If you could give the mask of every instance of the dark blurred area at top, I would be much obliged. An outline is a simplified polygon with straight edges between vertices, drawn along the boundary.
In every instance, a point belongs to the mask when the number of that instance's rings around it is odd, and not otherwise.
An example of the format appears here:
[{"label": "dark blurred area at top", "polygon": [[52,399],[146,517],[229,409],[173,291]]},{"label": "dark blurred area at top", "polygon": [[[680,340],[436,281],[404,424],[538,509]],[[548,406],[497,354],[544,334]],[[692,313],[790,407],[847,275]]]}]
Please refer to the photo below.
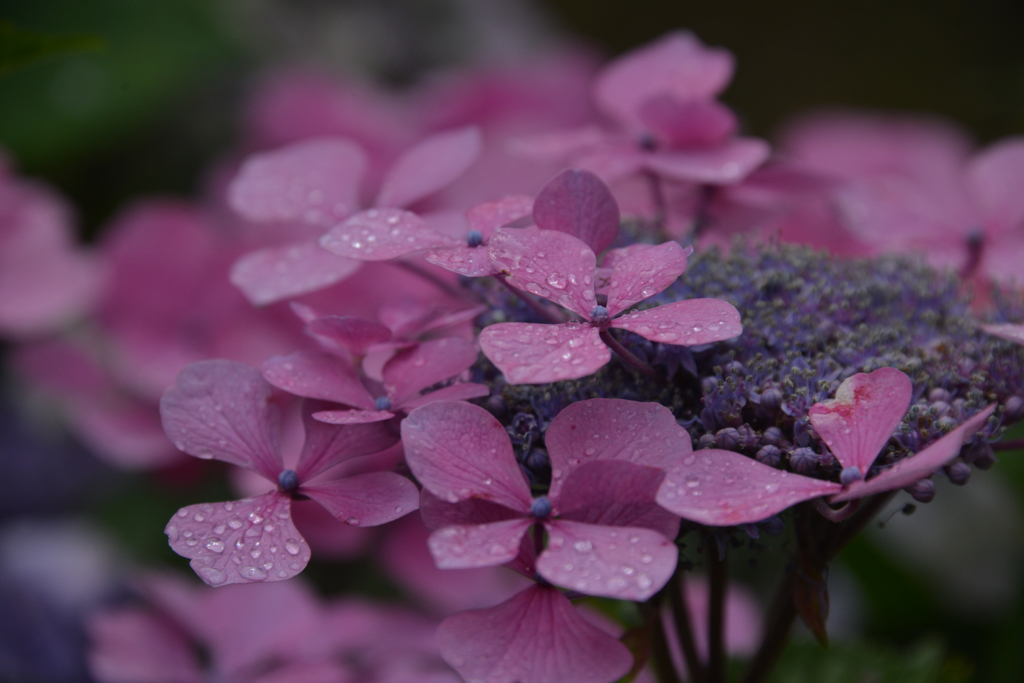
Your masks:
[{"label": "dark blurred area at top", "polygon": [[1024,3],[1014,0],[937,1],[845,0],[781,0],[774,2],[647,0],[545,0],[539,3],[511,0],[235,0],[6,0],[0,4],[0,18],[40,32],[96,34],[106,43],[102,53],[58,56],[0,76],[0,140],[26,174],[45,177],[67,194],[79,210],[84,234],[93,235],[129,198],[142,194],[195,193],[201,186],[204,167],[238,138],[241,98],[260,68],[281,62],[317,64],[329,71],[367,71],[392,84],[410,84],[425,72],[480,57],[531,51],[521,38],[552,40],[552,29],[521,30],[536,15],[564,34],[590,43],[611,57],[678,27],[692,29],[706,44],[727,47],[737,58],[736,77],[724,97],[752,133],[769,137],[788,117],[813,108],[842,106],[925,113],[947,117],[970,129],[981,143],[1024,131]]}]

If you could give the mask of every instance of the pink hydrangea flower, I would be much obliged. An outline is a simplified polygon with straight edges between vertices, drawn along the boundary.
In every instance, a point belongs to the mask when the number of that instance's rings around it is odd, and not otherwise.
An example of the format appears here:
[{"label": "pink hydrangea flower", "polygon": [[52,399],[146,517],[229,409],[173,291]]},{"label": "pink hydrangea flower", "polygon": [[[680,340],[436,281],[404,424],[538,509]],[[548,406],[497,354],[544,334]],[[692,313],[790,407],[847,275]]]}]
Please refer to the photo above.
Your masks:
[{"label": "pink hydrangea flower", "polygon": [[308,546],[294,525],[291,513],[292,496],[302,495],[319,503],[338,518],[354,526],[374,526],[391,521],[418,508],[418,492],[413,482],[392,472],[373,472],[337,480],[318,480],[318,476],[348,459],[380,451],[394,443],[393,436],[376,424],[335,427],[314,420],[315,403],[307,406],[303,417],[307,436],[295,469],[284,469],[279,443],[279,413],[272,399],[272,388],[253,368],[228,361],[205,361],[187,366],[161,400],[161,414],[167,435],[178,449],[198,458],[220,460],[254,471],[276,487],[265,494],[239,501],[188,506],[179,510],[164,529],[175,552],[191,559],[191,566],[204,581],[212,586],[287,579],[302,571],[310,557]]},{"label": "pink hydrangea flower", "polygon": [[575,237],[558,231],[530,229],[501,229],[492,238],[489,248],[492,261],[505,273],[511,285],[554,302],[570,310],[583,321],[562,324],[504,323],[487,326],[479,336],[481,349],[512,384],[543,383],[588,376],[608,363],[611,357],[605,336],[610,328],[624,329],[656,342],[687,346],[704,344],[735,337],[742,332],[739,313],[730,303],[716,299],[693,299],[624,314],[630,307],[668,288],[685,269],[688,251],[673,241],[654,246],[640,245],[610,252],[604,264],[611,269],[606,305],[597,305],[597,273],[595,252]]},{"label": "pink hydrangea flower", "polygon": [[1024,345],[1024,324],[1001,323],[999,324],[989,324],[981,325],[981,329],[988,333],[1004,339]]},{"label": "pink hydrangea flower", "polygon": [[893,368],[882,368],[869,374],[856,374],[844,380],[837,391],[835,399],[815,404],[809,411],[810,422],[843,467],[840,483],[816,479],[773,468],[735,452],[717,449],[706,449],[686,453],[668,472],[657,496],[658,504],[686,519],[713,526],[724,526],[759,522],[800,502],[828,495],[834,504],[904,487],[929,476],[957,456],[963,443],[981,428],[995,409],[990,406],[917,454],[903,459],[870,479],[866,479],[867,472],[908,410],[913,386],[905,374]]}]

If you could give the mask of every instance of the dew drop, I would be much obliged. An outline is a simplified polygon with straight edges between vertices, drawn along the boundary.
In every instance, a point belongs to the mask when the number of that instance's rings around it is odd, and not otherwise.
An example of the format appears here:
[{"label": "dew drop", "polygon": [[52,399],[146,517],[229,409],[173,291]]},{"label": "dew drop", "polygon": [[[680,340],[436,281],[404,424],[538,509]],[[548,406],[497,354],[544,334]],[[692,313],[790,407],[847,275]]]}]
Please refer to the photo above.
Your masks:
[{"label": "dew drop", "polygon": [[248,567],[243,567],[238,570],[239,574],[244,578],[251,581],[262,581],[266,579],[268,575],[266,570],[259,567],[250,566]]},{"label": "dew drop", "polygon": [[205,543],[205,547],[212,552],[218,553],[222,553],[226,547],[224,543],[221,539],[214,537],[210,537]]}]

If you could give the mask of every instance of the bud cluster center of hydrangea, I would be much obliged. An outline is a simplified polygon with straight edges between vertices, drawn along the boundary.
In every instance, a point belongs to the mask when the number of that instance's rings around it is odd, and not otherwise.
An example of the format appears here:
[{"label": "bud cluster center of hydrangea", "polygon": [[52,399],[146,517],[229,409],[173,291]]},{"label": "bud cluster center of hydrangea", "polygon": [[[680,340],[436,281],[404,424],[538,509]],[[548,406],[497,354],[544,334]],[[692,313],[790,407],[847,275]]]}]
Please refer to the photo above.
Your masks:
[{"label": "bud cluster center of hydrangea", "polygon": [[278,477],[278,486],[281,491],[287,493],[293,493],[298,489],[299,481],[296,471],[289,469],[282,471]]},{"label": "bud cluster center of hydrangea", "polygon": [[553,505],[547,496],[539,496],[532,501],[530,508],[530,514],[534,517],[541,520],[548,518],[551,514],[553,510]]}]

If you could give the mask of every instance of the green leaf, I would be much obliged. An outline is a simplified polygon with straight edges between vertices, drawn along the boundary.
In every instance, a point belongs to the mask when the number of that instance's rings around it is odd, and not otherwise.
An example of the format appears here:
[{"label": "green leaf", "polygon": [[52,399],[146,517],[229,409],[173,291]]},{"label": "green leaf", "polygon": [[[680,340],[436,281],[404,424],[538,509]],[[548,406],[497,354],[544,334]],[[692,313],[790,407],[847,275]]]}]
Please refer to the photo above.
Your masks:
[{"label": "green leaf", "polygon": [[105,44],[102,38],[94,35],[80,34],[53,35],[22,28],[8,21],[0,21],[0,76],[26,64],[63,53],[85,51],[101,51]]},{"label": "green leaf", "polygon": [[968,662],[954,658],[948,658],[941,643],[933,639],[927,639],[904,651],[866,643],[833,643],[828,651],[811,642],[793,642],[786,650],[770,679],[771,683],[862,683],[867,680],[876,683],[966,683],[973,673]]}]

